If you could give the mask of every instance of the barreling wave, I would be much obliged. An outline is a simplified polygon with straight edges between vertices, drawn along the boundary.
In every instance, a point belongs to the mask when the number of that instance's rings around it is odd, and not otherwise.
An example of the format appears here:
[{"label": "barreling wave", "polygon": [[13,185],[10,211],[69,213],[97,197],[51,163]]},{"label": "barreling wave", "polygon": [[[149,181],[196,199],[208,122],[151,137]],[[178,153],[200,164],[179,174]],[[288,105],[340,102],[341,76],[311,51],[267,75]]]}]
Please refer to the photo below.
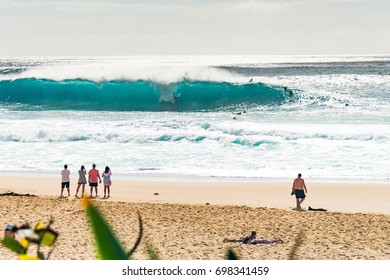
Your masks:
[{"label": "barreling wave", "polygon": [[0,103],[4,106],[10,105],[21,110],[70,110],[133,111],[193,111],[214,110],[247,106],[272,105],[279,104],[287,100],[282,87],[271,86],[260,83],[237,84],[228,82],[200,81],[183,81],[167,84],[141,80],[135,81],[108,81],[97,83],[89,80],[75,79],[57,81],[45,79],[25,78],[21,79],[0,81]]}]

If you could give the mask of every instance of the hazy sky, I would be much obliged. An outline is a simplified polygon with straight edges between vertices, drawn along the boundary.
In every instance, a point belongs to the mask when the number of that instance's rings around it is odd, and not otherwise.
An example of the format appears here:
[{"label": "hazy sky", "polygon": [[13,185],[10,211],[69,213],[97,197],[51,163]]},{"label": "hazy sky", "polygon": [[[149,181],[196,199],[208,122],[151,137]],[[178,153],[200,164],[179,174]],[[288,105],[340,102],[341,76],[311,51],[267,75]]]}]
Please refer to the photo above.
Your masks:
[{"label": "hazy sky", "polygon": [[193,0],[142,1],[122,0],[105,1],[100,0],[0,0],[0,56],[49,55],[125,55],[156,54],[161,55],[178,54],[327,54],[390,53],[390,0],[234,0]]}]

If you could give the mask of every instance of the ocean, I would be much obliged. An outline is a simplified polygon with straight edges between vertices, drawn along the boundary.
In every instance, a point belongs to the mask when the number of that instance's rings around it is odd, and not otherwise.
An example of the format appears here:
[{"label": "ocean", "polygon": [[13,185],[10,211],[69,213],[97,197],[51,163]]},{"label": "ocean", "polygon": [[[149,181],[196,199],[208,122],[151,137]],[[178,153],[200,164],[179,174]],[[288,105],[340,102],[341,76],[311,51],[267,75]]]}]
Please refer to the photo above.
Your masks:
[{"label": "ocean", "polygon": [[162,177],[242,179],[246,180],[271,179],[292,180],[299,173],[313,180],[364,180],[388,182],[390,171],[390,55],[344,55],[340,56],[145,56],[123,57],[52,57],[0,58],[0,174],[58,174],[66,163],[74,176],[81,165],[89,169],[94,162],[100,170],[109,165],[115,177]]}]

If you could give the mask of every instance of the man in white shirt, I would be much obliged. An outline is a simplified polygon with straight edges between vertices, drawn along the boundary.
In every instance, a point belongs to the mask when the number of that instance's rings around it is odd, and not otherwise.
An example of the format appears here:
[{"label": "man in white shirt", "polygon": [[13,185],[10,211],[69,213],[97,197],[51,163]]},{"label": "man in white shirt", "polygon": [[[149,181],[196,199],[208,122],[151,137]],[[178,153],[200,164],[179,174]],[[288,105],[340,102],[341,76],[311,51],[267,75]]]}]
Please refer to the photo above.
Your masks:
[{"label": "man in white shirt", "polygon": [[69,166],[65,165],[64,166],[64,170],[61,171],[62,178],[61,189],[61,193],[60,197],[63,197],[63,194],[64,188],[67,188],[68,196],[70,196],[70,171],[66,168]]}]

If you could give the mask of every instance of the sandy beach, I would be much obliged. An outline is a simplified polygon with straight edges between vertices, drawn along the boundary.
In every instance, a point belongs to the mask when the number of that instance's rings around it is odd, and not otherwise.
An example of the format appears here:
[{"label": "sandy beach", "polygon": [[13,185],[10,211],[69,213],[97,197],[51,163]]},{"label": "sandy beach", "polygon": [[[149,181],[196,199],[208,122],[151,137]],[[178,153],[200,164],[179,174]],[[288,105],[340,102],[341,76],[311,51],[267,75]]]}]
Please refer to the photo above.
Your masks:
[{"label": "sandy beach", "polygon": [[[390,208],[387,201],[390,196],[390,188],[388,184],[349,183],[323,183],[306,181],[308,188],[308,196],[302,207],[326,208],[328,212],[293,211],[294,197],[290,196],[291,182],[247,182],[241,181],[227,182],[217,181],[141,180],[115,180],[112,189],[112,199],[102,200],[102,186],[99,187],[99,197],[93,200],[117,233],[125,248],[130,249],[137,236],[137,209],[141,213],[144,223],[143,242],[133,257],[137,259],[146,259],[144,244],[146,240],[158,248],[163,259],[223,259],[227,248],[233,247],[242,259],[390,259]],[[74,198],[76,183],[71,181],[71,196],[67,198],[58,198],[60,193],[59,178],[54,176],[1,176],[0,193],[13,192],[20,194],[33,194],[33,197],[15,196],[0,196],[0,225],[4,228],[7,223],[18,225],[28,222],[33,225],[41,220],[47,222],[52,216],[55,221],[52,227],[60,233],[59,238],[50,259],[95,259],[96,255],[84,211],[79,199]],[[246,245],[221,242],[226,237],[235,238],[247,235],[252,230],[257,230],[259,236],[266,238],[281,238],[285,243],[270,245]],[[0,248],[0,259],[16,259],[16,255],[4,248]],[[86,192],[89,196],[89,187]]]}]

